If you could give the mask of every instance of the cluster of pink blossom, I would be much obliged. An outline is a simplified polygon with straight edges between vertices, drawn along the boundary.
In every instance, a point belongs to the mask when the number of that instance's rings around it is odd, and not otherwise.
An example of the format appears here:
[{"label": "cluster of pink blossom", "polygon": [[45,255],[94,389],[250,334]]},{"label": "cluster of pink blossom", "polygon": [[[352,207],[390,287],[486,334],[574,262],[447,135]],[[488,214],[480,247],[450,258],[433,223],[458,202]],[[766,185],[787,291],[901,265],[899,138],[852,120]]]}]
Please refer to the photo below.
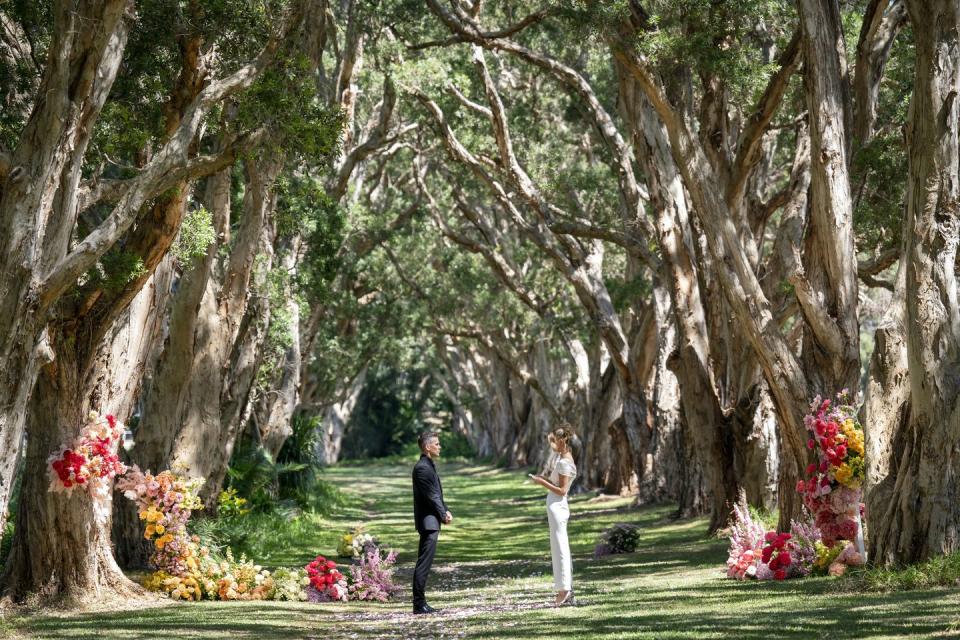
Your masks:
[{"label": "cluster of pink blossom", "polygon": [[810,574],[817,556],[816,544],[822,540],[822,533],[814,522],[791,520],[791,527],[794,547],[792,553],[794,560],[793,566],[795,572],[801,577]]},{"label": "cluster of pink blossom", "polygon": [[182,575],[196,567],[197,544],[187,534],[187,523],[193,511],[203,507],[196,492],[203,483],[203,479],[189,479],[168,471],[153,475],[149,471],[145,473],[135,466],[116,482],[117,489],[123,492],[124,496],[136,503],[140,519],[145,522],[144,538],[154,543],[155,550],[150,562],[158,569],[173,575]]},{"label": "cluster of pink blossom", "polygon": [[746,502],[745,495],[741,494],[740,501],[733,507],[734,517],[730,527],[730,544],[727,565],[727,576],[741,580],[750,577],[756,577],[757,570],[764,541],[765,531],[762,524],[753,520]]},{"label": "cluster of pink blossom", "polygon": [[88,494],[92,500],[94,517],[99,522],[105,522],[110,513],[111,482],[114,477],[125,472],[126,468],[118,457],[118,447],[126,428],[112,415],[102,415],[92,410],[79,436],[74,439],[71,447],[63,447],[48,458],[50,477],[49,491],[72,493],[76,488]]},{"label": "cluster of pink blossom", "polygon": [[379,547],[373,546],[361,556],[359,563],[350,567],[351,581],[349,588],[351,599],[362,600],[373,600],[385,602],[399,589],[393,582],[392,567],[396,563],[397,555],[396,551],[391,551],[384,557]]}]

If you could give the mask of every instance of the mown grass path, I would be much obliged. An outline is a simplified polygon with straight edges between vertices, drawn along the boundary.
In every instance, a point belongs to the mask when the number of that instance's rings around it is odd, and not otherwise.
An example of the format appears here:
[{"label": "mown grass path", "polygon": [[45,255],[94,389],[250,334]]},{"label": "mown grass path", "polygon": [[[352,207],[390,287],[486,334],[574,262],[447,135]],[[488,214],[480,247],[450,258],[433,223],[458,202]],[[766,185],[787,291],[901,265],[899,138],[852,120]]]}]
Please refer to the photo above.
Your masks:
[{"label": "mown grass path", "polygon": [[[833,579],[817,578],[779,583],[739,583],[722,578],[725,542],[704,537],[704,521],[669,521],[669,508],[629,509],[629,499],[602,500],[583,495],[572,499],[571,540],[578,607],[553,609],[544,492],[524,481],[524,474],[481,466],[451,464],[440,466],[445,492],[456,521],[443,531],[428,592],[430,603],[443,611],[431,617],[410,615],[409,579],[418,539],[412,525],[409,466],[343,466],[328,470],[324,476],[355,496],[355,503],[333,518],[318,519],[292,537],[277,534],[264,565],[304,564],[317,553],[333,554],[338,536],[357,522],[368,522],[370,531],[401,552],[399,579],[405,589],[394,603],[189,603],[149,608],[137,606],[120,611],[25,616],[0,625],[0,636],[60,639],[181,638],[280,638],[324,640],[342,638],[552,639],[557,638],[960,638],[960,591],[947,589],[886,594],[838,594]],[[640,551],[593,561],[591,554],[598,533],[610,524],[625,521],[640,525],[643,531]]]}]

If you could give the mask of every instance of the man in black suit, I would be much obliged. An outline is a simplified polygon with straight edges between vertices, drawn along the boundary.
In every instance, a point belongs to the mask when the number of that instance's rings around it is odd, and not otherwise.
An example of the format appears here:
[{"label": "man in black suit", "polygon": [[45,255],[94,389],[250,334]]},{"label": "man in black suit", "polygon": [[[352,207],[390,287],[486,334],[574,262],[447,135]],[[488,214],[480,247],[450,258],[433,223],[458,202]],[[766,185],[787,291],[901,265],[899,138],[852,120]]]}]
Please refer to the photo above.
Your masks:
[{"label": "man in black suit", "polygon": [[420,535],[418,559],[415,567],[413,581],[413,613],[418,614],[431,613],[436,610],[427,604],[425,596],[426,583],[434,557],[441,524],[449,524],[453,518],[443,499],[443,491],[434,461],[440,454],[440,444],[437,435],[431,432],[423,432],[418,439],[421,455],[413,470],[414,517],[417,530]]}]

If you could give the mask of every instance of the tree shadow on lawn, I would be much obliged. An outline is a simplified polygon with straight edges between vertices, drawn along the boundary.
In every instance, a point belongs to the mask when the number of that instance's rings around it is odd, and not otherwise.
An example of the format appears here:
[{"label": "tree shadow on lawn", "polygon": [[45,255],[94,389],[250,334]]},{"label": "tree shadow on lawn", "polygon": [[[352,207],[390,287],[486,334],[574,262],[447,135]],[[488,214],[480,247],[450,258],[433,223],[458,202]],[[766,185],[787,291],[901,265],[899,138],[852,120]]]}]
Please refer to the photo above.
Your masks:
[{"label": "tree shadow on lawn", "polygon": [[[86,615],[67,619],[56,617],[35,620],[31,627],[37,638],[143,638],[161,635],[165,638],[399,638],[607,638],[792,638],[957,637],[951,628],[959,598],[957,592],[931,591],[865,596],[835,597],[823,590],[824,584],[780,583],[720,583],[671,589],[670,595],[658,597],[641,588],[629,595],[597,594],[581,598],[582,607],[555,609],[542,602],[505,602],[446,607],[436,616],[415,617],[404,612],[406,603],[358,603],[351,605],[297,605],[286,603],[245,603],[182,605],[158,609]],[[745,603],[754,603],[754,608],[741,608]]]}]

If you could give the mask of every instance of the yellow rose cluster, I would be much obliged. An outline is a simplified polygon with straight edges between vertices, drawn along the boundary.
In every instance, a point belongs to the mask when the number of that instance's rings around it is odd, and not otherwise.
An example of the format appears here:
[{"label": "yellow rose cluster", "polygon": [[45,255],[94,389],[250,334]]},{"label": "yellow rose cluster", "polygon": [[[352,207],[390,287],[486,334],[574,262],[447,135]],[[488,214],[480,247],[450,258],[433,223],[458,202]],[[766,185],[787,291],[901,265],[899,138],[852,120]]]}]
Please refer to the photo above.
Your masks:
[{"label": "yellow rose cluster", "polygon": [[838,439],[843,442],[847,450],[847,458],[841,465],[832,467],[834,478],[841,484],[852,489],[857,489],[861,487],[865,473],[864,460],[864,437],[862,429],[851,417],[840,423],[840,432]]}]

